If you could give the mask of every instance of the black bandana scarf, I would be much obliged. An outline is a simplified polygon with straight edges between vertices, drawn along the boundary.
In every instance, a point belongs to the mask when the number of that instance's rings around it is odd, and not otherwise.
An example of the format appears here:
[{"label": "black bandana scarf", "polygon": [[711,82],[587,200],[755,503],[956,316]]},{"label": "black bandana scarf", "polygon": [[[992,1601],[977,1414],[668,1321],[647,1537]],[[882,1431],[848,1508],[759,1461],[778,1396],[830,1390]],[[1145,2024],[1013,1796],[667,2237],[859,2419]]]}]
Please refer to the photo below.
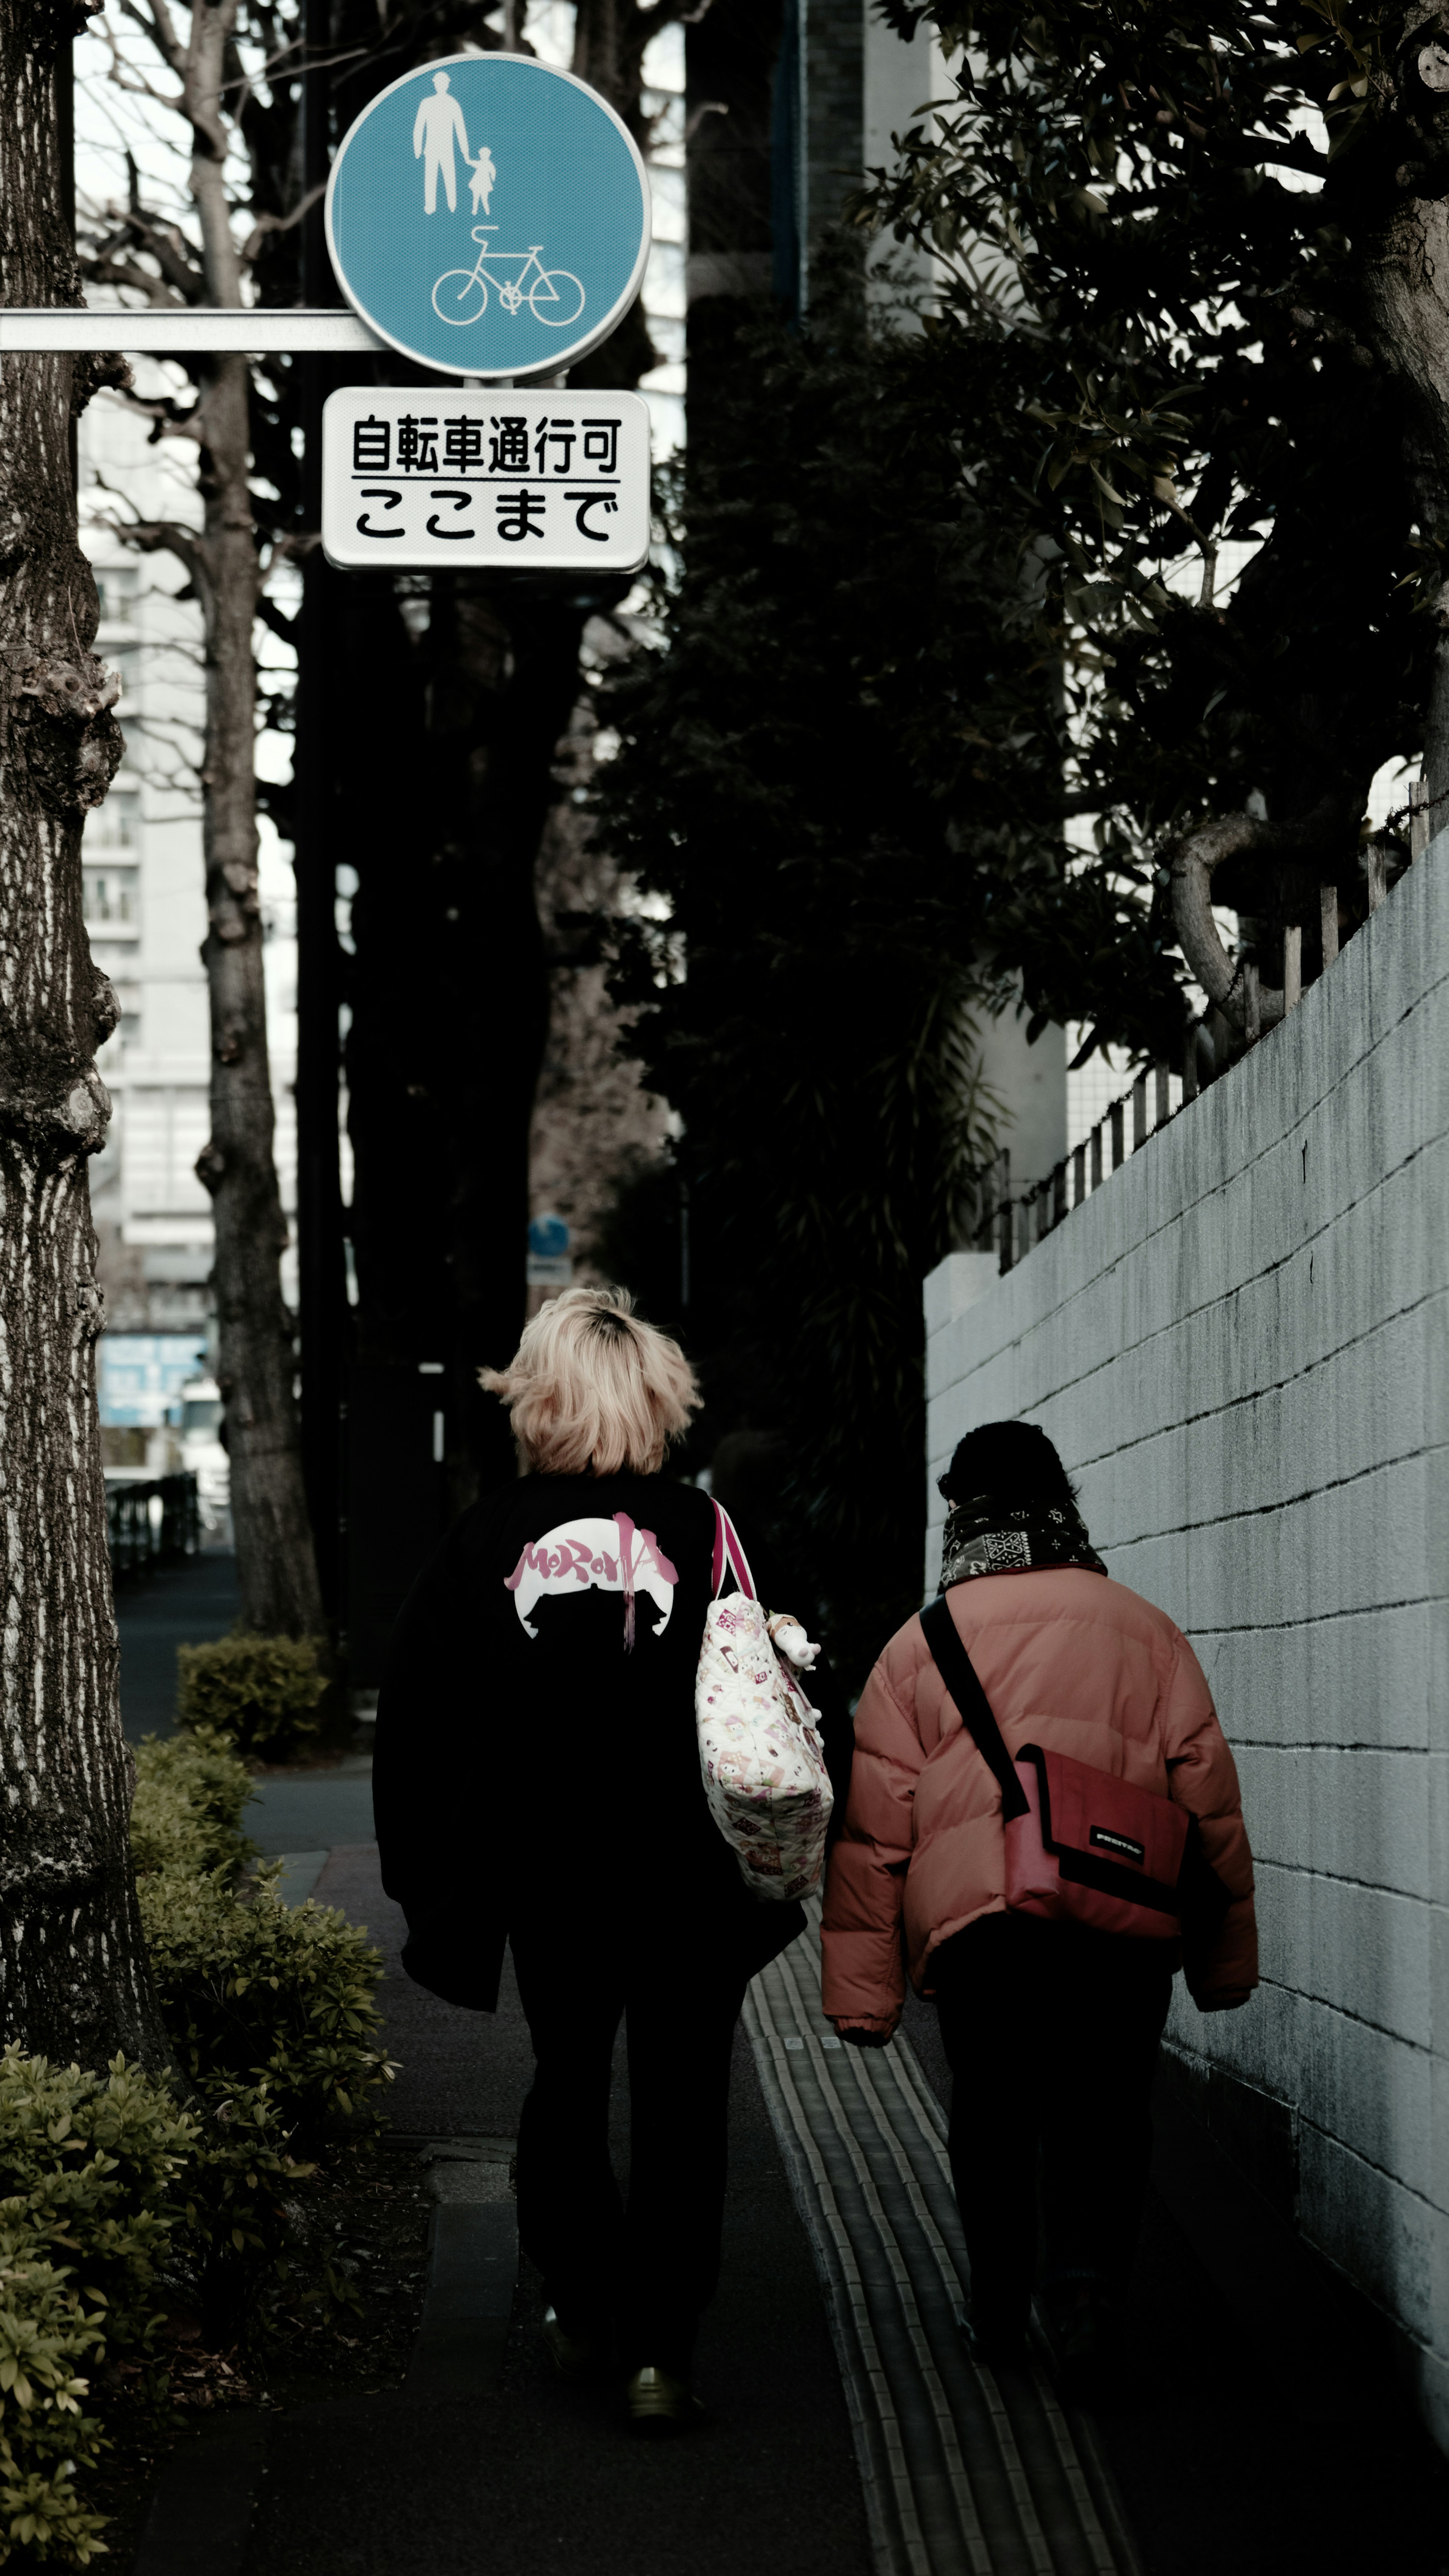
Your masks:
[{"label": "black bandana scarf", "polygon": [[950,1508],[944,1532],[940,1592],[975,1576],[1050,1567],[1072,1566],[1106,1576],[1106,1567],[1091,1547],[1084,1522],[1075,1508],[1055,1506],[1006,1511],[987,1494]]}]

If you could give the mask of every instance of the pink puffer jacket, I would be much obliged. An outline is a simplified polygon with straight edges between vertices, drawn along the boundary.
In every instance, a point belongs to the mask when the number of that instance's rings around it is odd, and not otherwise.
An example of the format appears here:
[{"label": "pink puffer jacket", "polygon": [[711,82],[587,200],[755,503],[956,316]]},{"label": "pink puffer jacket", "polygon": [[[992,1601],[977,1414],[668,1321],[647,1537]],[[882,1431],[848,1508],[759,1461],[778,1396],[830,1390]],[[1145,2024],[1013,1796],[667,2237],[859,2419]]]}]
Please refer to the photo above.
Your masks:
[{"label": "pink puffer jacket", "polygon": [[[1233,1899],[1209,1961],[1193,1978],[1196,2000],[1210,2010],[1241,2002],[1258,1982],[1252,1868],[1235,1767],[1199,1664],[1187,1640],[1166,1616],[1131,1590],[1096,1573],[1067,1567],[976,1577],[949,1590],[948,1605],[1011,1752],[1032,1741],[1175,1799],[1200,1820],[1205,1854]],[[916,1617],[892,1638],[867,1681],[856,1716],[854,1767],[844,1829],[831,1855],[824,1906],[824,2010],[838,2022],[890,2030],[904,2000],[900,1934],[902,1909],[912,1982],[929,1993],[931,1955],[939,1945],[983,1914],[1004,1911],[1004,1840],[999,1786],[963,1726]]]}]

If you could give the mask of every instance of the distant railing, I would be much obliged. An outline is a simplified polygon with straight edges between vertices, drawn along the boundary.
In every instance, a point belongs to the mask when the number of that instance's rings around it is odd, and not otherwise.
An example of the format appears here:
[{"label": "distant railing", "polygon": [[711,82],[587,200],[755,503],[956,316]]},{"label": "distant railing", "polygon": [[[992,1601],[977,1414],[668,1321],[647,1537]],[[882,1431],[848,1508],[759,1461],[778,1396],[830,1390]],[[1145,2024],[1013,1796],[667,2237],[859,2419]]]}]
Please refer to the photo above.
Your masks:
[{"label": "distant railing", "polygon": [[[966,1241],[971,1252],[995,1252],[1006,1271],[1060,1224],[1141,1146],[1199,1096],[1199,1077],[1210,1082],[1231,1066],[1216,1066],[1207,1024],[1191,1027],[1179,1075],[1163,1064],[1147,1065],[1077,1146],[1033,1188],[1011,1195],[1011,1154],[1004,1150],[977,1173],[977,1220]],[[1296,1010],[1302,995],[1302,926],[1294,922],[1284,932],[1284,1011]],[[1365,856],[1369,912],[1377,912],[1387,893],[1387,859],[1381,842],[1370,842]],[[1338,888],[1323,885],[1323,967],[1338,959]],[[1427,788],[1410,788],[1410,851],[1416,859],[1428,846]],[[1245,1034],[1251,1047],[1258,1039],[1258,968],[1245,962]],[[1175,1106],[1171,1094],[1173,1081],[1182,1089]]]},{"label": "distant railing", "polygon": [[1001,1271],[1006,1272],[1102,1184],[1153,1133],[1170,1121],[1197,1092],[1195,1059],[1189,1054],[1181,1081],[1182,1099],[1174,1106],[1171,1095],[1174,1078],[1163,1065],[1145,1069],[1088,1134],[1041,1182],[1013,1196],[1011,1189],[1009,1151],[1003,1150],[977,1177],[977,1224],[969,1242],[972,1249],[998,1252]]},{"label": "distant railing", "polygon": [[[1012,1196],[1009,1151],[1003,1150],[976,1175],[976,1221],[966,1248],[997,1253],[1003,1274],[1057,1226],[1157,1131],[1198,1096],[1201,1079],[1210,1082],[1230,1066],[1215,1067],[1212,1040],[1204,1022],[1190,1028],[1180,1075],[1159,1064],[1146,1067],[1080,1143],[1042,1181]],[[1403,813],[1390,818],[1392,826],[1407,821],[1411,862],[1428,847],[1430,812],[1427,788],[1415,782]],[[1289,924],[1283,932],[1283,996],[1285,1016],[1301,1001],[1302,924]],[[1370,915],[1384,902],[1388,889],[1388,845],[1377,837],[1365,848],[1366,907]],[[1339,955],[1339,896],[1335,885],[1320,888],[1323,971],[1328,971]],[[1245,995],[1244,1032],[1250,1047],[1262,1035],[1258,1012],[1259,969],[1249,960],[1242,967]],[[1170,1086],[1180,1085],[1180,1097],[1174,1106]]]},{"label": "distant railing", "polygon": [[113,1579],[118,1580],[195,1553],[201,1540],[196,1475],[182,1471],[153,1478],[120,1476],[113,1472],[107,1476],[107,1509],[108,1541]]}]

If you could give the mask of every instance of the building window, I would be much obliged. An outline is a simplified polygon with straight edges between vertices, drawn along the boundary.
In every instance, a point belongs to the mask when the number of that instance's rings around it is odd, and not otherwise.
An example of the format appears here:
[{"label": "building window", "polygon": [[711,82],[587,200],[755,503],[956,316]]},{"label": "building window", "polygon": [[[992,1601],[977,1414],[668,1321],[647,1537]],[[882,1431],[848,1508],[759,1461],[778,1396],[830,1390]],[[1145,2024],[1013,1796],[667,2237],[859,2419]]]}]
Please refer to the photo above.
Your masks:
[{"label": "building window", "polygon": [[95,572],[99,607],[99,617],[102,622],[129,622],[133,613],[137,576],[134,569],[109,568]]},{"label": "building window", "polygon": [[139,829],[139,795],[135,790],[112,791],[100,807],[92,810],[87,819],[85,829],[86,852],[99,849],[132,849],[138,847]]},{"label": "building window", "polygon": [[83,872],[83,912],[88,925],[133,925],[137,919],[138,871],[133,868],[116,867],[104,869],[86,868]]}]

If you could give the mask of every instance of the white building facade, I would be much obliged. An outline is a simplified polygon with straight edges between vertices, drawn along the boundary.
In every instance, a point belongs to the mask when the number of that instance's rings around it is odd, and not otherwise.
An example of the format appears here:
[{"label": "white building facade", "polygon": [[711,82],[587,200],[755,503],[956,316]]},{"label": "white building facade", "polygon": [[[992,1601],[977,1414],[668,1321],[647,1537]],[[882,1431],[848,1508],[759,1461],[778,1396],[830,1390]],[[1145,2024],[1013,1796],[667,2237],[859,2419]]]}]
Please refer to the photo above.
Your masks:
[{"label": "white building facade", "polygon": [[[197,518],[192,451],[151,448],[147,422],[104,394],[83,414],[80,443],[82,539],[95,569],[101,611],[95,650],[120,676],[125,758],[107,799],[87,820],[83,849],[84,910],[93,957],[117,989],[122,1019],[97,1061],[114,1103],[108,1142],[92,1165],[91,1187],[108,1324],[97,1363],[102,1422],[108,1432],[179,1426],[182,1382],[201,1373],[207,1352],[213,1229],[210,1200],[194,1169],[210,1132],[208,991],[200,953],[206,930],[200,781],[202,686],[200,611],[179,597],[183,571],[169,555],[138,555],[119,532],[132,517]],[[271,1054],[279,1176],[288,1217],[295,1206],[295,946],[290,867],[270,827],[263,827],[262,866]],[[138,360],[136,374],[161,378],[161,370]]]}]

